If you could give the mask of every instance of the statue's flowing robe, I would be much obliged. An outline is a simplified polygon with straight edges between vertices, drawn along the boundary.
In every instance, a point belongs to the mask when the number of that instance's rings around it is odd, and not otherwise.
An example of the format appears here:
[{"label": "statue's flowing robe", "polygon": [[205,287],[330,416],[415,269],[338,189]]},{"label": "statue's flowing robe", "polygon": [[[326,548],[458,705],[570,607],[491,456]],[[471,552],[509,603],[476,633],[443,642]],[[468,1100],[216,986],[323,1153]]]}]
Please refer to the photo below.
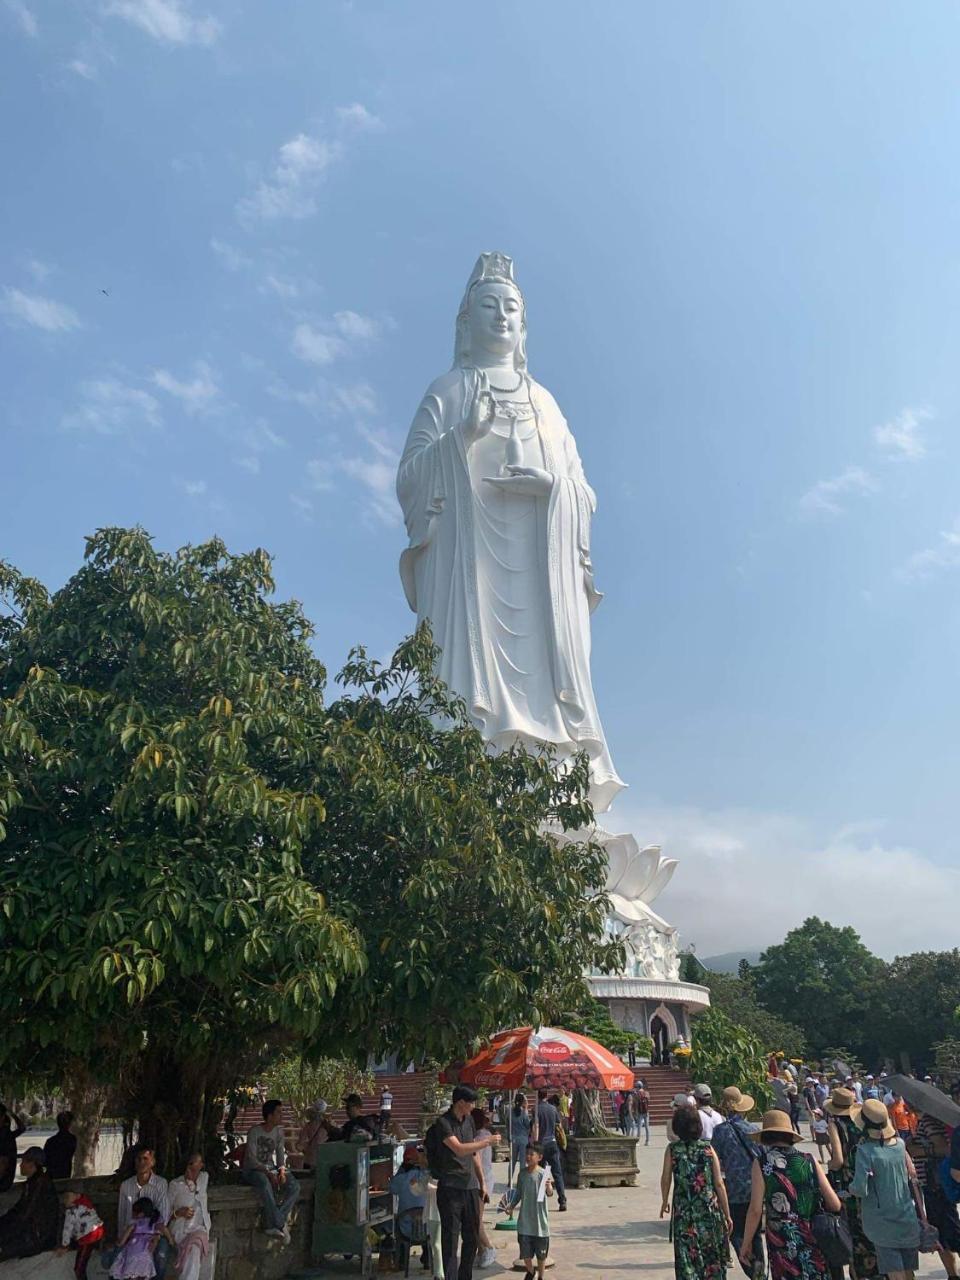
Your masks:
[{"label": "statue's flowing robe", "polygon": [[[518,739],[529,746],[551,741],[563,757],[585,749],[591,761],[591,799],[597,811],[604,811],[623,785],[609,755],[593,693],[590,670],[590,615],[602,596],[595,590],[590,553],[590,524],[597,500],[587,483],[571,432],[551,394],[531,379],[528,386],[535,417],[534,444],[553,481],[549,495],[539,498],[510,496],[506,501],[532,504],[533,518],[508,527],[502,520],[504,495],[472,473],[462,423],[478,387],[477,372],[458,368],[436,380],[425,394],[410,431],[398,470],[397,489],[410,541],[401,559],[401,576],[407,598],[419,621],[428,619],[441,654],[438,675],[465,700],[469,714],[492,747],[503,748]],[[535,598],[526,601],[522,626],[545,655],[547,669],[518,672],[496,635],[488,601],[503,601],[517,581],[480,529],[499,529],[509,539],[513,527],[537,542],[526,562],[533,565]]]}]

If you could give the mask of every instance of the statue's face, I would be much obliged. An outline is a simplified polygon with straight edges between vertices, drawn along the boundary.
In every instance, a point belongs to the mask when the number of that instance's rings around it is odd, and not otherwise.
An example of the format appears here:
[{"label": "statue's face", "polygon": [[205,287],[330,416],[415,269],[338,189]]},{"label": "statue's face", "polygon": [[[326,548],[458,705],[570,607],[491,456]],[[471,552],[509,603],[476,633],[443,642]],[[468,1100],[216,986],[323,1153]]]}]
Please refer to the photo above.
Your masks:
[{"label": "statue's face", "polygon": [[472,290],[468,305],[468,321],[470,328],[470,350],[475,355],[483,353],[502,357],[514,351],[520,342],[522,322],[522,302],[518,291],[508,283],[484,282]]}]

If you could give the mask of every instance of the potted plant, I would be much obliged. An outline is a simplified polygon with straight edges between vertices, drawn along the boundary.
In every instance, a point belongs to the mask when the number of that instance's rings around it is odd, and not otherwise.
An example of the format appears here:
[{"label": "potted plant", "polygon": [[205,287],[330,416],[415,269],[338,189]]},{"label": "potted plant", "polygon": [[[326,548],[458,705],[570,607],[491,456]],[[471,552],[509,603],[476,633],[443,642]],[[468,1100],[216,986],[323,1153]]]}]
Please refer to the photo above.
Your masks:
[{"label": "potted plant", "polygon": [[686,1066],[692,1053],[692,1049],[683,1037],[681,1037],[670,1044],[669,1048],[671,1056],[671,1065],[676,1069]]}]

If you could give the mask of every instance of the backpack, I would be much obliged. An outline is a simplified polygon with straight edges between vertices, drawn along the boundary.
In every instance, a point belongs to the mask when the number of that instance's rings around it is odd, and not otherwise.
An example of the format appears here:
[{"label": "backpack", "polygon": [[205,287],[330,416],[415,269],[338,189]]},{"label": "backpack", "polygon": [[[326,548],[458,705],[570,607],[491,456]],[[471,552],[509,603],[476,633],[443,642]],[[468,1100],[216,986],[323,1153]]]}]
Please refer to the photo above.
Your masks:
[{"label": "backpack", "polygon": [[948,1154],[939,1163],[938,1168],[940,1188],[946,1200],[950,1203],[955,1205],[960,1204],[960,1183],[951,1176],[951,1158]]},{"label": "backpack", "polygon": [[428,1166],[431,1176],[439,1179],[443,1170],[444,1133],[441,1129],[439,1119],[432,1123],[425,1134],[424,1145]]}]

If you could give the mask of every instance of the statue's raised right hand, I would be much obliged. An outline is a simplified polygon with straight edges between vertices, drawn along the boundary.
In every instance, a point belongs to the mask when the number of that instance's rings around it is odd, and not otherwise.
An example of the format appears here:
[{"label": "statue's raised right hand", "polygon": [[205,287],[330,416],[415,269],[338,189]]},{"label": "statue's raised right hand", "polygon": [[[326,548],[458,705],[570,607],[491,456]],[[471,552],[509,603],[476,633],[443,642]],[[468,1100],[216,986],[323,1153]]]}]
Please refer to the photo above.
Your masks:
[{"label": "statue's raised right hand", "polygon": [[463,431],[468,446],[483,437],[490,430],[495,416],[496,406],[491,392],[487,375],[482,369],[479,373],[479,379],[473,399],[463,421]]}]

